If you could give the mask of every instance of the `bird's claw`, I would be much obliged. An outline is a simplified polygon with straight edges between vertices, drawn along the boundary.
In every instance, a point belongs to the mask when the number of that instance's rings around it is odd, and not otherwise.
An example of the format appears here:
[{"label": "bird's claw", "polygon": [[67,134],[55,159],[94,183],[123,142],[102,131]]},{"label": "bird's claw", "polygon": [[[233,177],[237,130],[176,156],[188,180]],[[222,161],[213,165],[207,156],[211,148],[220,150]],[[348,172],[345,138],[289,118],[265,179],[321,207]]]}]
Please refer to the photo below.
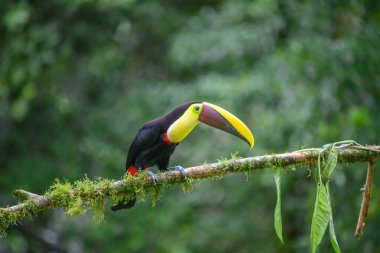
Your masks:
[{"label": "bird's claw", "polygon": [[158,191],[158,187],[157,184],[158,180],[157,182],[157,177],[153,172],[149,170],[148,172],[151,177],[156,191]]},{"label": "bird's claw", "polygon": [[179,165],[172,167],[172,169],[180,171],[181,175],[182,173],[182,177],[185,181],[187,179],[187,175],[183,167]]}]

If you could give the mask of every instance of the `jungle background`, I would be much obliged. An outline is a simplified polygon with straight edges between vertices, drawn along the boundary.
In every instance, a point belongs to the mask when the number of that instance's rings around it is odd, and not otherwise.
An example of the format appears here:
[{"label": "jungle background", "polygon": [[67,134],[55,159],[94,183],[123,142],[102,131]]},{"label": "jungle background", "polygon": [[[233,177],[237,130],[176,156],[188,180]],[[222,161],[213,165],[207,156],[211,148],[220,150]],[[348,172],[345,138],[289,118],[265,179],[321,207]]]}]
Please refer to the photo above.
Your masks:
[{"label": "jungle background", "polygon": [[[362,144],[380,144],[380,7],[378,1],[281,1],[269,0],[247,1],[191,1],[75,0],[27,1],[1,0],[0,5],[0,206],[15,204],[11,191],[18,188],[43,194],[56,178],[71,180],[83,178],[86,173],[89,178],[102,177],[118,179],[122,177],[128,148],[139,127],[145,122],[168,112],[178,105],[195,100],[204,100],[224,107],[246,122],[254,134],[256,143],[253,150],[235,137],[201,125],[178,147],[171,161],[171,165],[193,166],[229,157],[236,152],[242,157],[291,151],[305,147],[320,147],[324,144],[340,140],[353,139]],[[105,212],[105,223],[95,224],[90,214],[80,218],[67,217],[62,210],[50,210],[9,229],[7,238],[0,239],[0,253],[71,252],[171,252],[175,253],[204,252],[308,252],[311,219],[315,197],[315,183],[306,167],[294,171],[289,169],[283,173],[282,186],[284,245],[275,237],[273,218],[276,196],[272,170],[251,172],[248,179],[242,174],[229,175],[222,180],[205,180],[197,183],[191,192],[185,193],[178,187],[168,188],[154,208],[148,196],[131,210],[111,213],[108,202]],[[365,180],[366,163],[340,165],[334,173],[331,185],[335,230],[343,252],[380,252],[380,166],[377,167],[369,216],[361,240],[355,240],[354,233],[361,200],[361,189]],[[319,252],[333,252],[326,235]]]}]

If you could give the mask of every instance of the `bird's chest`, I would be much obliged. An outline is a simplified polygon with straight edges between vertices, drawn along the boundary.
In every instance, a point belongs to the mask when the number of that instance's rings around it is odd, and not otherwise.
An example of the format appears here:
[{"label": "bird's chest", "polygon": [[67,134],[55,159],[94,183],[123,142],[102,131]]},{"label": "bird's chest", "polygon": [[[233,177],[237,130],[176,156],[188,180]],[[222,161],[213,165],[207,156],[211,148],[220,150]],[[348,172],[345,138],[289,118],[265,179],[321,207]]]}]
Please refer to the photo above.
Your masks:
[{"label": "bird's chest", "polygon": [[165,158],[169,158],[175,150],[175,149],[178,144],[170,141],[167,136],[165,132],[164,134],[162,134],[158,143],[157,144],[156,148],[154,148],[153,152],[157,158],[158,159]]},{"label": "bird's chest", "polygon": [[167,134],[162,134],[156,144],[148,149],[142,152],[138,157],[136,161],[137,165],[143,167],[141,168],[157,165],[164,162],[169,159],[178,144],[179,143],[174,143],[169,141],[166,135]]}]

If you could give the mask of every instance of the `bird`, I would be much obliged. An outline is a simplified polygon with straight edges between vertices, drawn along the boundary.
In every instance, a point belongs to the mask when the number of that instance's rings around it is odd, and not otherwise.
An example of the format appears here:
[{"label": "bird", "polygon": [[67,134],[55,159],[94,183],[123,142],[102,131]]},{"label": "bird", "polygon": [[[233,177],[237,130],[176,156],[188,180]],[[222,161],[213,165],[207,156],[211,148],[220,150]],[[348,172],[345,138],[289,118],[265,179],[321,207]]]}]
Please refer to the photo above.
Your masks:
[{"label": "bird", "polygon": [[[200,122],[229,133],[239,138],[248,143],[251,149],[254,147],[254,139],[253,135],[247,126],[233,114],[218,106],[207,102],[199,101],[193,101],[177,107],[169,113],[146,123],[139,129],[130,146],[126,162],[126,172],[133,176],[137,176],[140,171],[147,170],[156,186],[157,180],[155,174],[148,169],[155,166],[161,171],[166,171],[170,169],[179,170],[182,174],[183,178],[186,178],[186,174],[182,166],[179,165],[169,168],[169,160],[176,148]],[[110,208],[115,211],[122,209],[127,209],[133,207],[136,202],[136,194],[131,200],[121,201]]]}]

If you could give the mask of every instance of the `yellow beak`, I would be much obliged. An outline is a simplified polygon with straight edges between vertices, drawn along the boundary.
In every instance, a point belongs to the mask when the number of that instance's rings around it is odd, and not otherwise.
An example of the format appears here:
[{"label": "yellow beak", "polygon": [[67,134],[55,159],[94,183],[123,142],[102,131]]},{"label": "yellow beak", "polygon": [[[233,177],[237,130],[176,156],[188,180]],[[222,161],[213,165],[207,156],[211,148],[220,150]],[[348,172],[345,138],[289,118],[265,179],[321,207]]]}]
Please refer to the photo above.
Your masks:
[{"label": "yellow beak", "polygon": [[239,119],[234,115],[226,110],[216,105],[204,102],[202,104],[202,110],[199,116],[199,121],[206,124],[232,134],[245,141],[249,144],[250,148],[252,149],[254,145],[254,139],[253,135],[247,126]]}]

